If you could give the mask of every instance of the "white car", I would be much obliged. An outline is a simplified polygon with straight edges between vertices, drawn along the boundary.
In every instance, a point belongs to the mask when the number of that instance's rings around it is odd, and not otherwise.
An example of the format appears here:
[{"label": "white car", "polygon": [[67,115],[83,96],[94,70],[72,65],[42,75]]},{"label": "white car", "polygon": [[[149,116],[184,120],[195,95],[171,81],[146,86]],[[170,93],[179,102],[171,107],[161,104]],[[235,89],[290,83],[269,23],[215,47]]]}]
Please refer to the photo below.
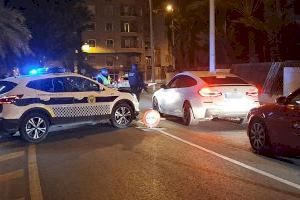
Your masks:
[{"label": "white car", "polygon": [[255,86],[248,83],[235,75],[227,73],[212,73],[204,71],[192,72],[185,72],[177,74],[167,85],[162,85],[160,89],[153,94],[152,102],[153,108],[163,114],[171,115],[175,116],[182,117],[184,125],[196,124],[198,121],[207,119],[228,117],[233,118],[238,118],[242,119],[246,118],[248,112],[253,108],[259,106],[258,95],[258,90]]},{"label": "white car", "polygon": [[128,74],[125,75],[120,77],[117,84],[117,88],[130,89],[130,86],[128,78]]},{"label": "white car", "polygon": [[139,104],[136,98],[129,93],[124,93],[108,88],[89,78],[73,73],[54,73],[50,74],[45,74],[29,76],[12,77],[6,79],[0,80],[0,124],[1,132],[10,133],[20,132],[21,136],[28,142],[37,143],[46,138],[50,125],[62,124],[78,122],[93,121],[104,119],[110,119],[113,126],[120,128],[128,127],[138,114],[139,110]]}]

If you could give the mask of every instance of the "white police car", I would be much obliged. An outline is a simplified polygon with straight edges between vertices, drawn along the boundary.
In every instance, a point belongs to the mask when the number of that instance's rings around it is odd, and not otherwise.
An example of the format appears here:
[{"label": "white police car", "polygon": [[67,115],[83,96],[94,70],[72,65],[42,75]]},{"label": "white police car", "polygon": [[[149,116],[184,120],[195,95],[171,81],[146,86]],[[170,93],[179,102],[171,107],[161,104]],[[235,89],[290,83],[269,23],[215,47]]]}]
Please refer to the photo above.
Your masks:
[{"label": "white police car", "polygon": [[53,73],[51,74],[45,74],[29,76],[12,77],[0,80],[0,126],[1,132],[10,133],[14,133],[18,131],[25,140],[32,143],[38,143],[45,139],[48,133],[50,125],[100,120],[109,118],[113,126],[120,128],[128,127],[138,114],[139,110],[139,105],[137,99],[129,93],[120,92],[106,87],[89,78],[73,73]]}]

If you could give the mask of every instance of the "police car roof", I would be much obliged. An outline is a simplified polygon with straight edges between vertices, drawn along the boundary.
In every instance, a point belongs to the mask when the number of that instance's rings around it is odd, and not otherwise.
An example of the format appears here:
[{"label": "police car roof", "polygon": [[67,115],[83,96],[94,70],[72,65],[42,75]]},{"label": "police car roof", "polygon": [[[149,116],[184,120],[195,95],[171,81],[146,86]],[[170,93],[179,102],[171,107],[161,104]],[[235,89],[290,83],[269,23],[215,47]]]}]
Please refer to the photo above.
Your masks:
[{"label": "police car roof", "polygon": [[46,78],[63,77],[68,76],[72,76],[85,77],[81,75],[76,73],[67,72],[65,73],[50,73],[46,74],[32,75],[25,75],[13,77],[9,77],[2,80],[4,81],[8,81],[16,83],[20,83],[24,81],[29,81],[41,79]]}]

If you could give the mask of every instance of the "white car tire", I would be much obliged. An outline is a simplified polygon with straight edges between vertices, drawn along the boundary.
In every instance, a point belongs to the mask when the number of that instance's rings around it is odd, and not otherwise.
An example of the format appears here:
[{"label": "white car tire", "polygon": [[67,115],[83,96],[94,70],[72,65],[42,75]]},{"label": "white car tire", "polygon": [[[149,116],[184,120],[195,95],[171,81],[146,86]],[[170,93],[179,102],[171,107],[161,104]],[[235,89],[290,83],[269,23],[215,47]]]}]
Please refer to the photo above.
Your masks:
[{"label": "white car tire", "polygon": [[153,97],[152,102],[152,106],[153,110],[155,110],[159,112],[162,117],[166,116],[160,111],[160,107],[158,101],[156,97]]},{"label": "white car tire", "polygon": [[198,123],[198,122],[194,117],[194,116],[191,106],[187,103],[185,103],[183,107],[183,115],[182,120],[184,125],[188,126],[193,125],[197,125]]}]

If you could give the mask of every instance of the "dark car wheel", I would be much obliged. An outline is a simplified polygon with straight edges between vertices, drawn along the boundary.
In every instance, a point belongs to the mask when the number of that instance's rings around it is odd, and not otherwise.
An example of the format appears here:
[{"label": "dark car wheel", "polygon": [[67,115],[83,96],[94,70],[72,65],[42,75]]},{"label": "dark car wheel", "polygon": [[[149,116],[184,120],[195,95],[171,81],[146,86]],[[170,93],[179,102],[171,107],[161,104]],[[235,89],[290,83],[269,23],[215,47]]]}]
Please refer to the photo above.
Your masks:
[{"label": "dark car wheel", "polygon": [[261,120],[256,119],[251,122],[250,121],[250,125],[248,129],[249,138],[251,146],[257,153],[264,153],[269,150],[270,145],[269,143],[268,132],[265,123]]},{"label": "dark car wheel", "polygon": [[28,115],[22,120],[20,128],[20,133],[23,139],[26,141],[30,143],[38,143],[42,141],[47,137],[49,128],[49,120],[45,115],[38,113],[32,113]]},{"label": "dark car wheel", "polygon": [[197,124],[197,120],[195,120],[193,114],[192,109],[190,105],[186,103],[183,107],[183,116],[182,118],[183,124],[187,126],[191,125],[195,125]]},{"label": "dark car wheel", "polygon": [[132,108],[132,107],[125,103],[119,103],[121,104],[117,104],[113,109],[111,115],[111,121],[112,125],[118,128],[125,128],[129,126],[133,120],[134,116],[134,112]]}]

